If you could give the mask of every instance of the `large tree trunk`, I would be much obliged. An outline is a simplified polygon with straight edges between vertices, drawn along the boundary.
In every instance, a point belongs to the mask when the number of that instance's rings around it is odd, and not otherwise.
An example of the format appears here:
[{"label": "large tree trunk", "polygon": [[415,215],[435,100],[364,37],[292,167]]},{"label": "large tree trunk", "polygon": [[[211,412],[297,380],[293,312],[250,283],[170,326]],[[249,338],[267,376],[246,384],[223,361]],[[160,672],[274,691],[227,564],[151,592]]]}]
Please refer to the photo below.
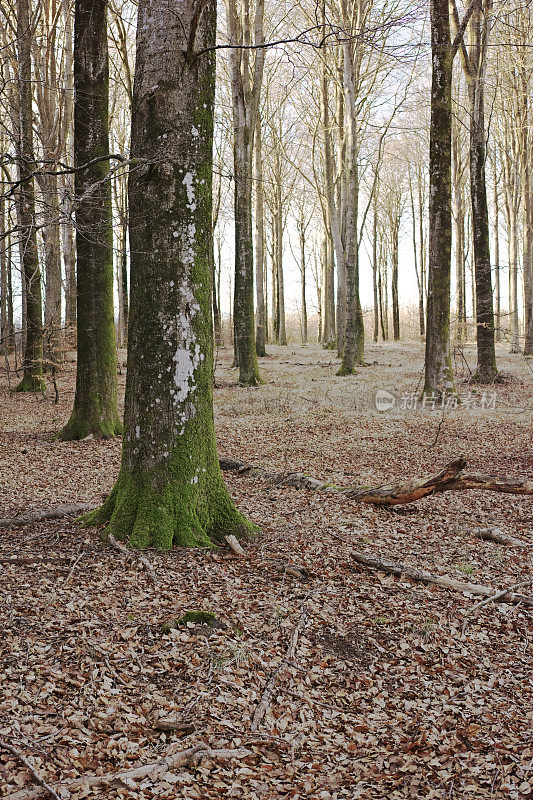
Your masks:
[{"label": "large tree trunk", "polygon": [[107,45],[106,0],[75,0],[74,78],[75,83],[74,134],[76,214],[77,282],[77,370],[74,406],[70,419],[59,435],[63,440],[82,439],[89,435],[101,438],[109,438],[122,431],[117,408],[117,369],[113,293],[113,256],[111,182],[109,174],[108,50]]},{"label": "large tree trunk", "polygon": [[32,176],[35,167],[33,145],[32,83],[31,50],[32,30],[30,26],[29,0],[17,0],[17,26],[19,97],[18,176],[20,181],[19,202],[19,237],[21,257],[23,292],[25,304],[25,338],[23,376],[15,391],[44,391],[42,358],[43,352],[43,338],[41,277],[37,245],[34,180]]},{"label": "large tree trunk", "polygon": [[89,523],[109,522],[106,532],[137,547],[208,546],[228,535],[244,532],[250,526],[236,510],[223,483],[216,452],[212,398],[213,350],[211,276],[212,252],[212,154],[215,58],[216,6],[212,0],[203,1],[201,15],[194,0],[140,0],[133,104],[131,156],[142,164],[130,174],[129,189],[131,273],[131,302],[123,452],[120,474],[111,495],[100,510],[88,516]]},{"label": "large tree trunk", "polygon": [[450,25],[447,0],[431,0],[432,71],[429,175],[430,185],[429,218],[429,260],[424,393],[439,394],[454,391],[454,385],[451,365],[449,331],[450,321],[451,224],[451,94],[453,54],[450,38]]}]

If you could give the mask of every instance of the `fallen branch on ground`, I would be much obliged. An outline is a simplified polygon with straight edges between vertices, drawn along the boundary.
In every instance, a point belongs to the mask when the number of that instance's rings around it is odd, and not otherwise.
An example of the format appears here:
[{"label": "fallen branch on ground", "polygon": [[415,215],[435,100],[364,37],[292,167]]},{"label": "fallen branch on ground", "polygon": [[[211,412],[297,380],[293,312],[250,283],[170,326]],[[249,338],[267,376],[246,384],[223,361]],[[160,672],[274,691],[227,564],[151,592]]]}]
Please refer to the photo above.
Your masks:
[{"label": "fallen branch on ground", "polygon": [[[66,790],[70,792],[82,789],[93,789],[113,784],[130,786],[129,782],[148,777],[152,780],[160,777],[169,771],[192,764],[197,765],[203,758],[218,759],[243,758],[253,754],[251,750],[245,748],[233,749],[212,749],[204,743],[200,743],[188,749],[160,759],[156,762],[117,773],[109,773],[99,776],[91,775],[85,776],[63,783],[55,783],[50,788],[52,792]],[[6,796],[4,800],[35,800],[45,795],[45,788],[37,788],[35,789],[22,789]],[[58,794],[52,795],[59,800]]]},{"label": "fallen branch on ground", "polygon": [[377,558],[363,553],[351,551],[350,555],[358,563],[369,568],[379,570],[399,577],[404,576],[416,581],[435,585],[478,596],[488,598],[487,602],[494,598],[501,599],[505,602],[533,607],[533,596],[515,594],[512,590],[503,590],[503,593],[497,593],[494,588],[478,584],[467,583],[450,578],[436,575],[425,570],[421,570],[407,566],[398,562],[394,562]]},{"label": "fallen branch on ground", "polygon": [[124,544],[120,542],[110,533],[107,538],[110,544],[129,560],[139,561],[146,569],[154,586],[159,586],[159,581],[151,563],[150,563],[148,559],[138,552],[129,550]]},{"label": "fallen branch on ground", "polygon": [[[340,493],[359,502],[385,506],[408,504],[430,495],[448,491],[454,491],[474,489],[525,495],[533,495],[533,481],[511,479],[488,475],[462,473],[467,463],[463,457],[451,461],[438,473],[418,479],[411,479],[399,484],[384,484],[373,487],[337,487],[298,472],[274,473],[261,467],[253,466],[237,460],[222,458],[218,460],[223,471],[234,471],[263,479],[277,485],[291,486],[300,489],[317,490]],[[68,516],[75,516],[95,508],[94,504],[76,504],[74,505],[61,505],[54,508],[8,518],[0,519],[0,527],[15,527],[49,519],[57,519]]]},{"label": "fallen branch on ground", "polygon": [[61,800],[61,799],[52,786],[48,784],[22,752],[12,745],[0,739],[0,747],[15,756],[32,774],[38,784],[40,785],[41,789],[37,790],[41,794],[49,795],[57,800]]},{"label": "fallen branch on ground", "polygon": [[305,626],[307,618],[307,607],[304,602],[303,608],[297,623],[292,630],[288,646],[283,660],[279,667],[274,671],[268,680],[263,691],[260,701],[253,715],[250,728],[252,732],[256,732],[264,718],[267,711],[270,705],[276,684],[281,673],[289,664],[293,659],[296,651],[299,635]]},{"label": "fallen branch on ground", "polygon": [[526,547],[530,545],[525,541],[508,535],[496,528],[478,528],[471,531],[474,536],[479,539],[491,541],[502,544],[506,544]]},{"label": "fallen branch on ground", "polygon": [[451,461],[438,473],[418,479],[411,479],[399,484],[384,484],[373,487],[336,487],[300,473],[292,472],[279,474],[270,472],[260,467],[252,466],[236,460],[220,459],[221,470],[234,470],[242,474],[257,476],[278,485],[286,485],[301,489],[320,490],[343,493],[348,497],[359,502],[387,506],[411,503],[430,495],[452,490],[480,489],[490,491],[518,494],[533,495],[533,481],[508,479],[495,476],[463,473],[467,461],[461,457]]},{"label": "fallen branch on ground", "polygon": [[479,602],[476,604],[466,612],[462,628],[462,635],[464,635],[470,617],[478,610],[492,602],[495,602],[503,598],[513,592],[517,589],[532,585],[533,583],[533,579],[529,579],[515,584],[510,587],[501,590]]},{"label": "fallen branch on ground", "polygon": [[4,518],[0,519],[0,528],[7,527],[15,527],[51,519],[58,519],[69,516],[77,516],[81,513],[93,510],[96,506],[92,503],[81,503],[79,504],[65,504],[57,506],[51,509],[41,510],[8,518]]},{"label": "fallen branch on ground", "polygon": [[39,556],[19,556],[15,557],[0,557],[0,564],[7,565],[11,565],[50,564],[55,565],[72,564],[73,559],[69,557]]}]

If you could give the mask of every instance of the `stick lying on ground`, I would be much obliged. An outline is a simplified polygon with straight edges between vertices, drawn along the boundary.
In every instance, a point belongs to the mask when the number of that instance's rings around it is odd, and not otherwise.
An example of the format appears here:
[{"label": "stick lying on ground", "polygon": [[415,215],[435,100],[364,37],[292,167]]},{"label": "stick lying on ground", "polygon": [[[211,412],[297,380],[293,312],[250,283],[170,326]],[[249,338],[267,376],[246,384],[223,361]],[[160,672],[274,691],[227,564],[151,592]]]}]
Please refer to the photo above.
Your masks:
[{"label": "stick lying on ground", "polygon": [[263,691],[260,701],[253,715],[250,728],[252,732],[256,732],[263,720],[271,702],[276,684],[281,673],[294,658],[300,632],[304,629],[307,618],[307,605],[304,603],[302,611],[296,624],[291,632],[289,643],[283,660],[279,667],[274,671],[268,680]]},{"label": "stick lying on ground", "polygon": [[[336,487],[303,474],[294,472],[282,473],[273,473],[261,467],[253,466],[237,460],[222,458],[218,460],[223,471],[233,471],[258,477],[278,485],[286,485],[301,489],[318,490],[341,493],[358,502],[387,506],[408,504],[430,495],[447,491],[475,489],[516,494],[533,495],[533,481],[509,479],[496,476],[463,473],[467,461],[461,457],[451,461],[437,474],[417,479],[410,479],[400,484],[384,484],[373,487]],[[12,527],[29,524],[47,519],[57,519],[67,516],[74,516],[94,508],[94,504],[80,504],[76,505],[63,505],[50,509],[10,518],[0,519],[0,527]]]},{"label": "stick lying on ground", "polygon": [[491,541],[501,544],[507,544],[517,546],[527,547],[529,542],[508,535],[496,528],[478,528],[471,531],[474,536],[482,540]]},{"label": "stick lying on ground", "polygon": [[409,567],[400,563],[380,559],[363,553],[351,551],[350,555],[358,563],[369,568],[379,570],[399,577],[405,576],[413,580],[431,584],[491,599],[500,599],[505,603],[521,604],[528,607],[533,607],[533,596],[517,594],[509,589],[499,592],[492,587],[464,582],[450,578],[436,575],[427,571]]},{"label": "stick lying on ground", "polygon": [[117,540],[112,534],[108,534],[108,540],[110,544],[129,560],[139,561],[144,567],[148,573],[151,580],[154,586],[159,586],[159,581],[152,565],[149,560],[137,551],[131,551],[122,543]]},{"label": "stick lying on ground", "polygon": [[533,583],[533,579],[528,579],[515,584],[505,589],[501,590],[477,603],[466,612],[462,628],[462,634],[463,636],[469,621],[469,617],[473,615],[478,610],[492,602],[496,602],[501,599],[502,599],[508,594],[519,588],[532,585]]},{"label": "stick lying on ground", "polygon": [[36,800],[49,794],[51,788],[54,798],[58,796],[55,792],[61,794],[61,790],[73,791],[87,788],[92,790],[97,787],[104,787],[114,783],[129,786],[129,782],[148,777],[153,780],[162,776],[169,771],[192,764],[198,764],[203,758],[218,759],[243,758],[252,754],[251,750],[245,748],[233,749],[212,749],[204,743],[200,743],[188,749],[160,759],[156,762],[117,773],[109,773],[100,776],[88,775],[63,783],[55,783],[47,788],[23,789],[7,795],[4,800]]}]

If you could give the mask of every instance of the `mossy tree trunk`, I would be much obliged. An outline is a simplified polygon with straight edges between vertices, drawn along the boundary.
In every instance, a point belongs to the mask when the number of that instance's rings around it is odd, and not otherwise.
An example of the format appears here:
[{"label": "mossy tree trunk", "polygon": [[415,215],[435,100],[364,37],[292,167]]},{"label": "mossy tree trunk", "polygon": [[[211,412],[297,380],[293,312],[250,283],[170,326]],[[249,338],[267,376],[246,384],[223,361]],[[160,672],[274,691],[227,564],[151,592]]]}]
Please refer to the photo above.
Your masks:
[{"label": "mossy tree trunk", "polygon": [[43,352],[42,298],[41,277],[37,245],[37,233],[35,211],[35,188],[32,174],[35,168],[33,146],[32,79],[31,54],[32,32],[28,0],[17,0],[17,45],[19,100],[18,168],[20,184],[19,197],[19,238],[22,267],[23,292],[25,299],[25,338],[23,376],[15,391],[44,391],[42,358]]},{"label": "mossy tree trunk", "polygon": [[432,73],[431,100],[429,177],[430,184],[428,286],[424,394],[453,392],[454,386],[451,364],[449,332],[450,324],[451,242],[451,149],[452,115],[451,96],[453,56],[447,0],[431,0]]},{"label": "mossy tree trunk", "polygon": [[138,13],[137,48],[132,116],[131,158],[138,162],[129,179],[131,292],[124,436],[121,469],[113,491],[103,507],[87,517],[88,524],[108,523],[106,531],[136,547],[209,546],[225,535],[245,533],[251,527],[235,508],[224,485],[217,457],[213,421],[212,390],[213,368],[212,294],[212,149],[214,100],[216,8],[214,0],[203,0],[200,15],[195,0],[141,0]]},{"label": "mossy tree trunk", "polygon": [[82,439],[89,435],[99,438],[109,438],[122,431],[117,408],[117,371],[113,292],[113,256],[111,182],[109,172],[109,79],[107,37],[106,0],[75,0],[74,77],[75,92],[74,117],[75,197],[77,282],[77,372],[74,405],[70,419],[59,435],[63,440]]}]

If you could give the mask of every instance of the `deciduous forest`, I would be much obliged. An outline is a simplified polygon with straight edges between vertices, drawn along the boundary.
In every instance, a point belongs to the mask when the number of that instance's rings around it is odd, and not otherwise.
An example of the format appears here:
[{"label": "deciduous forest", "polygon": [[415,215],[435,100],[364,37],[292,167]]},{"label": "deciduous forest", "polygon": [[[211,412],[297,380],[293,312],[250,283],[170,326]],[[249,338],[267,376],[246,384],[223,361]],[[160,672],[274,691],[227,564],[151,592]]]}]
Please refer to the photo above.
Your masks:
[{"label": "deciduous forest", "polygon": [[0,797],[10,800],[105,798],[299,800],[519,800],[533,796],[531,611],[533,596],[533,7],[528,0],[222,0],[0,0]]}]

